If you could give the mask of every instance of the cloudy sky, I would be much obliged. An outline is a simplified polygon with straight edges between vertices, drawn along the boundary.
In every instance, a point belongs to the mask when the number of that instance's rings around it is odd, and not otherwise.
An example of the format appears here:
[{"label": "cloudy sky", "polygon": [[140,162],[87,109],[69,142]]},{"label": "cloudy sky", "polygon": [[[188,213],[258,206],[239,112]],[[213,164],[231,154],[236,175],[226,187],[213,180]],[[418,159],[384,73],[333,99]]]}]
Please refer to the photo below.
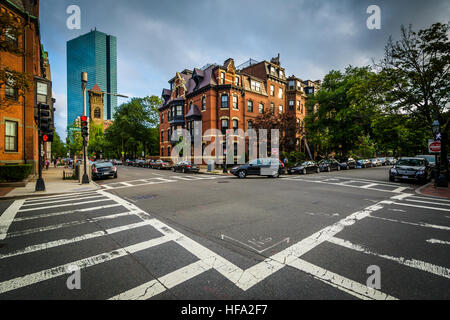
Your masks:
[{"label": "cloudy sky", "polygon": [[[57,131],[62,137],[66,137],[66,42],[93,29],[117,36],[118,66],[118,92],[133,97],[161,94],[163,88],[168,86],[167,82],[176,72],[188,68],[201,67],[209,63],[222,63],[231,56],[238,65],[251,58],[258,61],[269,60],[280,52],[281,62],[289,76],[293,74],[303,79],[321,80],[330,69],[343,69],[349,65],[360,66],[370,64],[373,58],[378,59],[383,54],[384,46],[389,36],[398,37],[400,26],[412,24],[415,29],[427,27],[435,22],[448,22],[450,18],[450,1],[442,0],[413,1],[401,0],[379,1],[373,0],[167,0],[40,0],[41,37],[51,63],[54,96],[57,101]],[[66,10],[69,5],[78,5],[81,10],[81,30],[69,30],[66,26],[67,15]],[[381,10],[381,30],[368,30],[366,22],[369,16],[366,9],[371,5],[378,5]],[[119,103],[127,101],[119,98]]]}]

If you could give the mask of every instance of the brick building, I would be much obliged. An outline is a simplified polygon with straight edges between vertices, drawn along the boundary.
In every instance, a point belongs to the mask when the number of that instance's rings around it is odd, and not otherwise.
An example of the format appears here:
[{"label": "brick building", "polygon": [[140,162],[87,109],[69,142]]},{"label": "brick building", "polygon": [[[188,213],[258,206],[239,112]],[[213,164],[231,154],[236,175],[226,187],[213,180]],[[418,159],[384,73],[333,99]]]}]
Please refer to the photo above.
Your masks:
[{"label": "brick building", "polygon": [[37,171],[38,153],[38,133],[34,118],[35,112],[35,105],[40,102],[53,106],[50,73],[50,66],[48,60],[48,54],[42,49],[39,24],[39,0],[1,0],[0,5],[1,14],[7,14],[14,18],[20,27],[18,38],[1,27],[1,36],[3,41],[9,41],[23,53],[14,53],[0,49],[0,70],[10,70],[32,76],[32,87],[22,98],[13,82],[0,85],[0,165],[9,164],[33,164]]},{"label": "brick building", "polygon": [[[177,72],[176,76],[169,81],[170,89],[164,89],[162,95],[164,102],[160,108],[161,149],[160,154],[162,158],[169,158],[172,150],[177,141],[171,141],[172,134],[175,130],[184,128],[192,132],[192,120],[202,120],[202,134],[204,139],[211,138],[205,136],[205,132],[210,129],[218,129],[224,136],[229,129],[246,131],[252,127],[256,118],[265,112],[270,111],[275,114],[287,112],[298,119],[298,123],[302,124],[306,113],[306,90],[307,84],[294,76],[287,78],[279,57],[270,60],[259,62],[251,60],[236,68],[233,58],[228,59],[221,65],[208,65],[200,69],[196,68],[192,71],[187,69],[181,72]],[[307,81],[319,88],[320,82]],[[203,142],[204,149],[209,142]],[[303,148],[299,142],[298,149]],[[235,143],[235,154],[237,153],[237,147]],[[226,149],[225,143],[222,148]],[[299,141],[303,138],[299,136]]]}]

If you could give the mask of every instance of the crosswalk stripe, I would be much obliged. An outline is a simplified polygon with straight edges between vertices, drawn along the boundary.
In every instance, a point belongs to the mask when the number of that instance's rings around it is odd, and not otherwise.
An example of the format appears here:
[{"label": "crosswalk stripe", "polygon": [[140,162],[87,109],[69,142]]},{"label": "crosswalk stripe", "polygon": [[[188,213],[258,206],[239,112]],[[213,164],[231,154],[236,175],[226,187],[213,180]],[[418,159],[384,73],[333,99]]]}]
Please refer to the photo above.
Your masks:
[{"label": "crosswalk stripe", "polygon": [[450,230],[450,227],[437,225],[424,223],[416,223],[403,221],[392,219],[379,217],[377,216],[370,216],[370,218],[388,221],[398,223],[404,224],[417,226],[422,227],[438,229],[445,230]]},{"label": "crosswalk stripe", "polygon": [[122,205],[118,204],[110,204],[112,205],[107,205],[103,206],[80,209],[66,211],[53,213],[37,215],[33,216],[28,216],[15,218],[14,221],[15,222],[25,221],[38,219],[51,217],[65,215],[81,212],[87,212],[105,209],[116,207],[120,207]]},{"label": "crosswalk stripe", "polygon": [[27,199],[26,202],[27,203],[37,202],[41,202],[44,200],[52,199],[65,198],[75,198],[91,194],[92,195],[97,194],[97,192],[95,191],[84,191],[86,192],[73,193],[67,194],[63,194],[51,196],[41,197],[31,199]]},{"label": "crosswalk stripe", "polygon": [[203,273],[211,269],[211,266],[200,260],[185,267],[179,269],[171,273],[151,281],[110,298],[109,300],[147,300],[159,294],[168,289],[170,289]]},{"label": "crosswalk stripe", "polygon": [[65,239],[34,245],[6,254],[0,255],[0,259],[4,259],[12,257],[30,253],[44,250],[56,247],[83,241],[125,231],[134,229],[150,225],[146,220],[142,222],[136,223],[119,227],[113,228],[107,230],[95,232],[83,235],[70,239]]},{"label": "crosswalk stripe", "polygon": [[407,187],[400,187],[394,190],[392,191],[396,193],[401,193],[409,188]]},{"label": "crosswalk stripe", "polygon": [[75,221],[59,224],[43,227],[36,228],[9,233],[6,238],[12,238],[31,234],[36,233],[54,230],[62,228],[80,225],[86,223],[90,223],[104,220],[113,219],[124,216],[134,215],[133,213],[127,212],[122,213],[94,218],[83,220]]},{"label": "crosswalk stripe", "polygon": [[89,268],[89,267],[114,260],[118,258],[122,257],[148,249],[166,242],[170,241],[172,238],[165,236],[159,238],[139,243],[138,244],[115,250],[90,257],[55,267],[19,277],[6,281],[0,282],[0,294],[21,288],[54,278],[67,274],[69,269],[75,266],[81,269]]},{"label": "crosswalk stripe", "polygon": [[371,184],[366,185],[359,187],[362,189],[368,189],[379,185],[380,184],[373,183]]},{"label": "crosswalk stripe", "polygon": [[450,269],[432,264],[430,263],[414,259],[409,260],[402,257],[396,257],[383,254],[380,254],[361,246],[339,238],[334,237],[328,240],[328,241],[339,246],[367,254],[393,261],[406,266],[431,273],[446,278],[450,278]]},{"label": "crosswalk stripe", "polygon": [[446,241],[434,239],[430,239],[426,241],[429,243],[434,244],[439,244],[450,245],[450,241]]},{"label": "crosswalk stripe", "polygon": [[450,200],[446,199],[439,198],[433,197],[425,197],[415,196],[411,196],[411,198],[416,199],[428,200],[429,202],[430,200],[446,203],[450,203]]},{"label": "crosswalk stripe", "polygon": [[425,206],[409,204],[405,203],[393,202],[393,204],[401,206],[405,206],[419,208],[428,209],[432,210],[443,211],[450,212],[450,209],[441,208]]},{"label": "crosswalk stripe", "polygon": [[51,206],[46,206],[37,208],[33,208],[23,209],[19,210],[19,212],[24,212],[40,210],[54,208],[71,206],[75,206],[82,205],[99,202],[109,201],[108,199],[102,198],[103,199],[99,199],[90,201],[85,201],[81,203],[79,202],[73,202],[66,204],[57,205]]},{"label": "crosswalk stripe", "polygon": [[301,259],[295,259],[288,263],[288,265],[313,276],[314,278],[361,299],[366,300],[398,300],[398,299],[375,289],[371,288],[350,279],[344,277],[315,265]]},{"label": "crosswalk stripe", "polygon": [[[73,199],[67,199],[52,201],[47,201],[32,203],[26,203],[22,205],[22,208],[25,207],[35,206],[44,204],[59,203],[77,200],[77,201],[82,200],[91,199],[95,199],[103,197],[102,195],[97,195],[93,196],[85,197],[80,197]],[[37,207],[36,209],[38,209]]]},{"label": "crosswalk stripe", "polygon": [[19,208],[23,205],[24,201],[25,200],[17,200],[12,203],[0,217],[0,240],[4,240],[6,238],[9,228],[15,217],[17,213]]},{"label": "crosswalk stripe", "polygon": [[423,203],[437,205],[446,206],[450,206],[450,203],[440,203],[428,201],[419,200],[411,199],[405,199],[405,201],[421,203]]}]

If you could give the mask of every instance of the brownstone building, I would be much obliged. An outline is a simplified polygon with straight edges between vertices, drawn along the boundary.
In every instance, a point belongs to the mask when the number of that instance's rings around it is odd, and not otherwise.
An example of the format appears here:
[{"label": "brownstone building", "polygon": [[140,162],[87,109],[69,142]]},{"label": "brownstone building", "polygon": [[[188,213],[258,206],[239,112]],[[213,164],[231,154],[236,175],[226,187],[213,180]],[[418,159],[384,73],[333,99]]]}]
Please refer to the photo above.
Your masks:
[{"label": "brownstone building", "polygon": [[[270,61],[258,62],[251,60],[236,68],[233,58],[228,59],[221,65],[208,65],[200,69],[196,68],[192,71],[187,69],[178,73],[169,81],[170,89],[164,89],[162,95],[164,102],[160,109],[161,148],[160,153],[162,158],[169,158],[176,141],[171,141],[172,133],[178,129],[184,128],[193,133],[193,120],[201,120],[203,138],[211,138],[204,135],[208,129],[218,129],[224,136],[230,129],[234,130],[241,129],[245,132],[252,127],[256,118],[265,112],[269,111],[275,114],[287,112],[298,119],[298,123],[302,124],[306,113],[306,84],[294,76],[287,78],[278,56]],[[320,88],[320,82],[308,82]],[[237,154],[237,144],[233,153]],[[299,142],[298,149],[303,148]],[[203,150],[207,143],[203,142]],[[225,143],[222,148],[226,149]]]},{"label": "brownstone building", "polygon": [[49,64],[48,57],[41,44],[39,24],[39,0],[1,0],[0,5],[0,13],[12,17],[19,27],[20,36],[15,36],[2,25],[0,37],[9,42],[18,49],[18,53],[0,49],[0,70],[11,70],[18,73],[28,74],[32,80],[32,88],[25,92],[24,96],[20,95],[14,81],[0,85],[0,165],[7,164],[19,164],[28,163],[37,166],[39,152],[38,147],[38,133],[35,121],[35,105],[40,102],[53,106]]}]

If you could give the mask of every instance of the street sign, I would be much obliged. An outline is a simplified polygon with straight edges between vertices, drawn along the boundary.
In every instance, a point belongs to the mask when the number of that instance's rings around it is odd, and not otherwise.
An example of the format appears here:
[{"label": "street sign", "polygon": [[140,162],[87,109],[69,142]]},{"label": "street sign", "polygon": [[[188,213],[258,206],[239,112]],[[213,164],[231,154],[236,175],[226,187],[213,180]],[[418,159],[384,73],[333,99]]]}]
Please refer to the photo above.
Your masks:
[{"label": "street sign", "polygon": [[279,149],[277,148],[272,148],[272,155],[274,156],[278,156],[279,154]]},{"label": "street sign", "polygon": [[441,142],[439,141],[431,141],[429,144],[429,152],[432,153],[437,153],[441,152]]}]

